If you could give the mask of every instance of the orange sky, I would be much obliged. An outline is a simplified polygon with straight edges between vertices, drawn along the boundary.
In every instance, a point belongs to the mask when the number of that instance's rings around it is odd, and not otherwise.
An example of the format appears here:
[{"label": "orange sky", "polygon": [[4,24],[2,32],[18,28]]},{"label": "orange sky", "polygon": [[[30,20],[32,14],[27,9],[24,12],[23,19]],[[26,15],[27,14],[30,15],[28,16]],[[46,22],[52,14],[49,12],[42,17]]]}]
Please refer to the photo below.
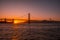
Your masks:
[{"label": "orange sky", "polygon": [[52,18],[54,20],[60,20],[59,16],[60,17],[59,7],[59,3],[58,0],[53,1],[55,0],[48,1],[46,0],[45,1],[37,0],[32,0],[34,1],[30,0],[23,0],[17,1],[19,0],[13,1],[8,1],[4,0],[6,1],[0,1],[0,18],[13,18],[26,19],[28,18],[28,14],[30,11],[31,17],[31,19],[38,20],[49,20],[47,19]]}]

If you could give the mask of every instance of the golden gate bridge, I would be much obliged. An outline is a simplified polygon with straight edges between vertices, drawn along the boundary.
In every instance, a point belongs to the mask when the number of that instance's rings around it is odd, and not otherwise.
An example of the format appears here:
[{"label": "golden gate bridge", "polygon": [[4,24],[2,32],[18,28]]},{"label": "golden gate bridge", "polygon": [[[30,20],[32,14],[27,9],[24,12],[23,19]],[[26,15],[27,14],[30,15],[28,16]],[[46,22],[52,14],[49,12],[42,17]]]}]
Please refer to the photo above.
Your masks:
[{"label": "golden gate bridge", "polygon": [[29,24],[30,22],[30,13],[28,13],[28,19],[12,19],[2,18],[0,19],[0,23],[14,23],[14,20],[19,20],[22,21],[20,20],[24,21],[27,20]]}]

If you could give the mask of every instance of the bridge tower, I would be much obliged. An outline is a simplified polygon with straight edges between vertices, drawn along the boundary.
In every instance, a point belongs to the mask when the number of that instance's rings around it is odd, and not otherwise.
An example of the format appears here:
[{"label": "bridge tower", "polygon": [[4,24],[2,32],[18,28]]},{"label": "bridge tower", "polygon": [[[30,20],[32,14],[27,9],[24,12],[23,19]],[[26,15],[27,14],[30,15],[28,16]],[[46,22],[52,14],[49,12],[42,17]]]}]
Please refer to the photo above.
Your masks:
[{"label": "bridge tower", "polygon": [[28,13],[28,24],[30,24],[30,13]]},{"label": "bridge tower", "polygon": [[4,22],[6,23],[7,21],[6,20],[8,19],[4,18]]}]

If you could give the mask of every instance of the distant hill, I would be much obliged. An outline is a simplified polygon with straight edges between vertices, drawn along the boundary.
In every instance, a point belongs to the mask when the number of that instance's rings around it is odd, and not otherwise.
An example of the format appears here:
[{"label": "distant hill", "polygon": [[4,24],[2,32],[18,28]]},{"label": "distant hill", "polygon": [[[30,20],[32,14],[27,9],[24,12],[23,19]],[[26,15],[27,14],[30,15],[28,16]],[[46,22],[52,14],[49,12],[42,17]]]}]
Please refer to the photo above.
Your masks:
[{"label": "distant hill", "polygon": [[[30,20],[30,23],[60,23],[60,21],[55,21],[43,20]],[[27,20],[26,22],[28,22]]]}]

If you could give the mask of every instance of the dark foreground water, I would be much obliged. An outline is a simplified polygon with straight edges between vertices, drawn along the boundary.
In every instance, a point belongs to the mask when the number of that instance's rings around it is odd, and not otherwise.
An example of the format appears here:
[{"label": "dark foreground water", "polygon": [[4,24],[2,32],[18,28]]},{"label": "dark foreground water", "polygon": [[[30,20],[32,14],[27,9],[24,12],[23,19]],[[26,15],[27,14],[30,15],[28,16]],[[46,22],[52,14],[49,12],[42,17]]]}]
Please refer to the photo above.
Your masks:
[{"label": "dark foreground water", "polygon": [[47,24],[43,23],[38,23],[24,24],[1,24],[0,22],[0,40],[60,40],[60,24],[54,23],[45,23]]}]

